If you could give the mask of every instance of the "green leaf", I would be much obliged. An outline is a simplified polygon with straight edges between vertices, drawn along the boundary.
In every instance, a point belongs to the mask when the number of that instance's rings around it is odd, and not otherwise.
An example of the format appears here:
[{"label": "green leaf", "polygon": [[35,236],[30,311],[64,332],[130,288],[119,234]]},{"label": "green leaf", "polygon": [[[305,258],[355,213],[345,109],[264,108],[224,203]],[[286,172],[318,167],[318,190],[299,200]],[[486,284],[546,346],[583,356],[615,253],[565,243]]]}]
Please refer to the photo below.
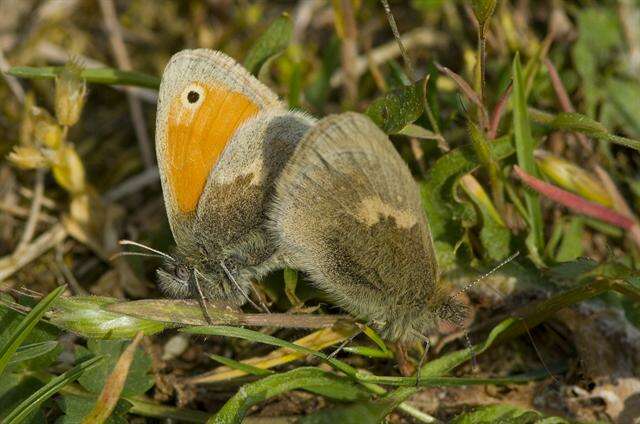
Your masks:
[{"label": "green leaf", "polygon": [[471,2],[472,8],[477,19],[479,24],[481,36],[482,36],[486,33],[486,29],[495,10],[497,0],[472,0]]},{"label": "green leaf", "polygon": [[274,371],[256,367],[249,364],[244,363],[222,356],[214,354],[207,355],[212,359],[216,361],[233,369],[237,369],[251,375],[261,376],[270,375],[274,374]]},{"label": "green leaf", "polygon": [[[82,69],[80,77],[90,83],[114,85],[139,86],[154,89],[158,89],[160,84],[160,78],[142,73],[133,71],[126,71],[110,68],[94,68],[90,69]],[[8,74],[21,78],[36,79],[51,79],[56,77],[64,71],[65,67],[62,66],[58,67],[14,67],[9,70]]]},{"label": "green leaf", "polygon": [[[71,395],[64,395],[58,402],[62,411],[66,414],[55,424],[81,424],[85,416],[91,412],[97,399]],[[127,424],[129,421],[125,418],[126,414],[131,410],[132,404],[126,400],[120,399],[110,417],[103,423],[108,424]]]},{"label": "green leaf", "polygon": [[[0,384],[0,422],[4,423],[4,417],[11,412],[14,407],[19,404],[33,393],[43,386],[43,382],[32,376],[28,376],[21,373],[13,373],[6,371],[0,378],[2,384]],[[45,421],[44,414],[39,410],[31,413],[22,424],[39,424]]]},{"label": "green leaf", "polygon": [[584,97],[585,109],[588,116],[594,117],[598,101],[602,98],[603,92],[602,87],[604,86],[602,74],[600,68],[611,64],[615,58],[615,49],[623,46],[619,21],[613,9],[601,7],[585,7],[576,9],[579,34],[578,40],[573,44],[572,54],[573,62],[578,73],[582,79],[582,86],[580,90]]},{"label": "green leaf", "polygon": [[253,45],[247,54],[244,61],[244,67],[252,74],[257,75],[268,60],[281,53],[286,49],[290,42],[293,28],[290,16],[285,13],[274,21]]},{"label": "green leaf", "polygon": [[413,124],[409,124],[396,133],[403,135],[416,138],[428,140],[441,140],[442,136],[439,135],[418,125]]},{"label": "green leaf", "polygon": [[60,286],[54,290],[39,302],[27,315],[14,330],[9,337],[0,348],[0,376],[5,368],[18,348],[37,324],[51,305],[56,299],[65,290],[65,286]]},{"label": "green leaf", "polygon": [[507,257],[510,252],[511,231],[507,228],[499,214],[483,188],[479,185],[475,179],[469,179],[470,175],[463,178],[461,185],[479,210],[482,218],[482,227],[480,231],[480,240],[485,250],[488,257],[494,260],[501,260]]},{"label": "green leaf", "polygon": [[[6,300],[6,304],[0,303],[0,320],[3,324],[3,329],[0,333],[0,346],[4,346],[9,343],[9,339],[15,330],[21,323],[25,316],[6,306],[11,304],[14,300],[10,296],[0,293],[0,298]],[[43,320],[40,320],[36,326],[22,343],[22,345],[11,358],[10,362],[13,362],[21,348],[27,345],[48,342],[55,342],[60,334],[59,329]],[[19,366],[32,370],[39,370],[47,367],[57,359],[61,350],[60,345],[44,355],[37,356],[27,360]]]},{"label": "green leaf", "polygon": [[[87,354],[98,355],[103,355],[106,359],[100,365],[86,372],[80,377],[79,382],[86,390],[97,395],[100,394],[105,383],[112,371],[121,354],[128,345],[127,341],[122,341],[100,340],[90,339],[87,343],[88,350],[81,347],[76,347],[76,355],[81,358]],[[142,395],[154,385],[154,379],[151,373],[151,360],[147,354],[141,349],[137,349],[126,380],[121,396],[126,397]]]},{"label": "green leaf", "polygon": [[284,276],[284,281],[285,285],[284,290],[286,295],[290,302],[294,307],[297,306],[302,305],[303,302],[296,296],[296,289],[298,282],[298,272],[297,270],[286,267],[283,272]]},{"label": "green leaf", "polygon": [[[581,132],[592,137],[628,147],[640,151],[640,141],[616,135],[609,133],[605,126],[585,115],[573,112],[569,113],[561,113],[554,115],[538,111],[531,115],[532,119],[544,125],[547,125],[557,130]],[[632,122],[636,118],[631,118]]]},{"label": "green leaf", "polygon": [[48,353],[58,347],[58,342],[53,340],[41,342],[20,346],[10,360],[8,365],[10,366],[39,357]]},{"label": "green leaf", "polygon": [[58,376],[51,379],[46,385],[42,387],[22,402],[6,416],[3,422],[5,424],[16,424],[21,422],[30,414],[38,408],[41,404],[59,391],[63,387],[69,383],[74,381],[80,377],[84,372],[92,369],[102,361],[103,357],[98,356],[84,361],[66,372]]},{"label": "green leaf", "polygon": [[[455,222],[457,218],[455,211],[456,203],[453,197],[453,192],[455,185],[459,178],[479,167],[481,163],[473,146],[467,145],[453,150],[439,158],[429,170],[425,180],[421,185],[423,203],[429,222],[430,227],[436,244],[443,242],[452,246],[458,241],[461,226]],[[502,137],[489,143],[491,154],[496,160],[501,160],[513,154],[515,150],[509,137]]]},{"label": "green leaf", "polygon": [[602,124],[587,116],[579,113],[571,112],[563,112],[556,115],[549,123],[555,129],[566,131],[575,131],[591,135],[603,132],[607,133],[607,129]]},{"label": "green leaf", "polygon": [[323,110],[331,92],[331,78],[334,73],[340,66],[340,56],[341,40],[334,34],[323,49],[322,58],[322,63],[320,69],[312,78],[312,82],[305,91],[305,96],[308,102],[319,111]]},{"label": "green leaf", "polygon": [[[461,364],[482,353],[494,345],[519,335],[536,326],[553,315],[559,310],[571,305],[597,296],[609,290],[615,290],[628,296],[632,299],[640,299],[640,289],[625,281],[619,281],[623,277],[627,278],[630,270],[623,267],[598,267],[590,272],[590,277],[597,277],[592,282],[580,285],[543,301],[529,306],[520,312],[523,318],[509,318],[503,321],[493,328],[488,337],[482,343],[474,345],[470,348],[457,351],[436,359],[427,363],[420,371],[421,378],[425,380],[445,375]],[[379,422],[394,409],[421,389],[415,386],[401,387],[379,399],[365,402],[349,407],[333,410],[330,415],[338,422],[357,422],[351,420],[354,416],[356,409],[358,414],[369,417],[371,422]],[[368,379],[359,372],[355,377],[364,380]],[[313,420],[309,422],[323,422]]]},{"label": "green leaf", "polygon": [[498,165],[492,155],[489,142],[486,138],[483,133],[473,122],[469,121],[469,131],[471,140],[477,156],[481,163],[486,169],[490,176],[492,183],[498,179]]},{"label": "green leaf", "polygon": [[[321,412],[302,422],[307,423],[338,422],[343,423],[374,422],[381,422],[394,408],[401,406],[402,402],[420,390],[415,384],[410,387],[402,387],[378,399],[362,402],[349,406]],[[476,345],[470,349],[466,349],[449,354],[428,363],[421,369],[421,378],[428,379],[444,375],[454,368],[490,347],[496,340],[501,333],[509,329],[516,320],[508,319],[497,325],[491,332],[484,343]],[[357,373],[357,378],[368,378],[361,373]],[[359,416],[362,421],[357,421]]]},{"label": "green leaf", "polygon": [[374,423],[385,422],[380,420],[380,416],[384,417],[386,414],[382,415],[379,411],[383,408],[377,404],[369,402],[359,402],[350,405],[339,407],[324,409],[318,412],[302,417],[297,424],[325,424],[330,423],[351,424]]},{"label": "green leaf", "polygon": [[[640,302],[636,301],[633,299],[625,297],[621,303],[625,313],[626,318],[631,322],[640,330]],[[637,277],[631,277],[627,279],[627,282],[630,286],[635,287],[636,290],[640,291],[640,277],[636,276]]]},{"label": "green leaf", "polygon": [[219,424],[240,424],[250,407],[277,395],[298,389],[304,389],[339,401],[355,401],[369,398],[370,394],[353,382],[329,372],[311,367],[301,367],[285,373],[268,376],[256,382],[245,385],[235,394],[209,422]]},{"label": "green leaf", "polygon": [[452,420],[450,424],[489,424],[493,423],[510,424],[549,424],[556,423],[554,424],[570,423],[560,418],[546,419],[539,413],[535,411],[522,409],[514,406],[504,404],[502,405],[493,405],[481,407],[470,413],[463,413]]},{"label": "green leaf", "polygon": [[426,90],[426,85],[429,78],[425,78],[413,84],[398,88],[386,93],[382,96],[371,103],[368,107],[365,112],[386,134],[395,134],[399,132],[408,125],[412,123],[420,117],[424,110]]},{"label": "green leaf", "polygon": [[584,219],[581,217],[573,217],[567,225],[564,225],[564,232],[561,244],[560,245],[558,251],[555,256],[556,261],[561,262],[566,262],[574,260],[583,255],[582,240],[584,232]]},{"label": "green leaf", "polygon": [[[536,144],[532,135],[526,100],[525,87],[519,55],[515,56],[513,63],[513,119],[514,133],[518,163],[523,170],[533,176],[538,176],[533,153]],[[525,191],[524,194],[530,228],[527,243],[532,260],[541,264],[540,252],[543,250],[544,244],[542,213],[538,194],[531,191]]]},{"label": "green leaf", "polygon": [[607,96],[617,113],[616,118],[624,128],[626,133],[638,138],[640,135],[640,84],[635,80],[625,80],[617,78],[608,78],[605,88]]}]

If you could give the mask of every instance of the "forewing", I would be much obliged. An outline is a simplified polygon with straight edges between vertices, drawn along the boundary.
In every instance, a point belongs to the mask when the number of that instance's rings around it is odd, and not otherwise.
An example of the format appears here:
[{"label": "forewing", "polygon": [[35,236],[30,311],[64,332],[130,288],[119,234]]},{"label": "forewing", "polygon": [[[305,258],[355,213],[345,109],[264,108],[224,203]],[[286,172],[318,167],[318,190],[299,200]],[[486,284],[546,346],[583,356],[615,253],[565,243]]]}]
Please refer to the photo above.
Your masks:
[{"label": "forewing", "polygon": [[232,59],[220,52],[204,49],[181,51],[172,57],[163,74],[160,88],[156,126],[156,148],[164,195],[170,222],[175,235],[177,226],[188,224],[193,216],[209,175],[239,127],[263,110],[283,108],[276,95]]}]

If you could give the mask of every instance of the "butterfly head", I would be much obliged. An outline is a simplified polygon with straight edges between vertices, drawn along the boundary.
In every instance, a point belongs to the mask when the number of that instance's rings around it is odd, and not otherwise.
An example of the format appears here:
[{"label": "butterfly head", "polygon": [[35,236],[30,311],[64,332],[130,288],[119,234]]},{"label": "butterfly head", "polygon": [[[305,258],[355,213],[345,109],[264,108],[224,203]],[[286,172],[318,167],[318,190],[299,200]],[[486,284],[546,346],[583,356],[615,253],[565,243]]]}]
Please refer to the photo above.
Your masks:
[{"label": "butterfly head", "polygon": [[204,252],[192,253],[194,252],[185,253],[178,250],[171,258],[165,260],[163,266],[157,269],[158,285],[161,292],[167,297],[185,299],[205,299],[236,306],[242,305],[245,301],[246,295],[236,281],[238,270],[234,261],[228,259],[225,261],[217,260]]}]

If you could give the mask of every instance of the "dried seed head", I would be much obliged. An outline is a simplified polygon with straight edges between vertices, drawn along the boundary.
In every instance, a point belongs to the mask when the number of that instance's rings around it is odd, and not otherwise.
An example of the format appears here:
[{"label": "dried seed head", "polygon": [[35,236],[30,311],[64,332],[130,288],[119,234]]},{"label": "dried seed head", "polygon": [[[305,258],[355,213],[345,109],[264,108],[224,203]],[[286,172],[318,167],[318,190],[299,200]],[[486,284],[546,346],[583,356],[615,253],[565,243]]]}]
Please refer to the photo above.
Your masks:
[{"label": "dried seed head", "polygon": [[35,124],[35,120],[32,111],[35,106],[35,97],[33,92],[29,92],[25,97],[22,113],[22,117],[20,127],[19,139],[21,145],[26,146],[33,144],[33,136]]},{"label": "dried seed head", "polygon": [[583,197],[607,207],[613,207],[613,201],[610,195],[597,179],[584,169],[568,161],[544,151],[536,151],[536,162],[543,173],[554,182],[563,188],[578,194]]},{"label": "dried seed head", "polygon": [[63,144],[57,152],[56,158],[52,168],[53,174],[58,184],[68,191],[72,194],[76,194],[84,192],[86,187],[85,172],[82,162],[72,145],[68,144]]},{"label": "dried seed head", "polygon": [[78,333],[90,338],[111,339],[131,338],[140,331],[146,334],[153,334],[164,330],[168,325],[155,321],[136,318],[105,310],[109,304],[114,303],[113,299],[95,296],[88,297],[61,297],[57,299],[54,307],[49,313],[49,318],[54,324],[70,331]]},{"label": "dried seed head", "polygon": [[47,168],[50,164],[50,162],[40,149],[33,146],[15,146],[12,152],[8,156],[8,160],[20,169],[26,169]]},{"label": "dried seed head", "polygon": [[53,149],[57,149],[61,146],[63,136],[62,129],[57,123],[47,120],[40,120],[36,122],[34,129],[34,136],[35,142],[50,148]]},{"label": "dried seed head", "polygon": [[45,146],[53,148],[57,148],[62,140],[62,130],[55,120],[48,111],[35,105],[35,103],[31,103],[27,110],[25,107],[25,117],[24,115],[21,131],[21,144],[28,146]]},{"label": "dried seed head", "polygon": [[85,103],[86,93],[86,84],[81,75],[83,68],[75,59],[66,64],[63,70],[55,79],[55,110],[58,123],[64,126],[74,126],[78,121]]}]

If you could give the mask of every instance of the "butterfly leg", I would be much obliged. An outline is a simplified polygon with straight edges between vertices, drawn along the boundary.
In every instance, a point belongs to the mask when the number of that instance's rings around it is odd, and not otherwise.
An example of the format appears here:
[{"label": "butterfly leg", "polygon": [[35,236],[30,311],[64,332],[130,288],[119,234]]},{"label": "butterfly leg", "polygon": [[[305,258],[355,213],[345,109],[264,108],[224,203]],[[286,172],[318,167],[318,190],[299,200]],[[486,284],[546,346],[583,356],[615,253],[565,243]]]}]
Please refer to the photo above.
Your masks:
[{"label": "butterfly leg", "polygon": [[422,355],[421,356],[418,367],[416,371],[416,386],[420,386],[422,368],[426,360],[430,346],[430,341],[428,337],[424,337],[424,351]]},{"label": "butterfly leg", "polygon": [[194,279],[194,283],[198,296],[198,300],[205,319],[209,325],[215,325],[211,317],[208,312],[205,298],[200,285],[198,277],[198,273],[197,272],[193,274]]}]

